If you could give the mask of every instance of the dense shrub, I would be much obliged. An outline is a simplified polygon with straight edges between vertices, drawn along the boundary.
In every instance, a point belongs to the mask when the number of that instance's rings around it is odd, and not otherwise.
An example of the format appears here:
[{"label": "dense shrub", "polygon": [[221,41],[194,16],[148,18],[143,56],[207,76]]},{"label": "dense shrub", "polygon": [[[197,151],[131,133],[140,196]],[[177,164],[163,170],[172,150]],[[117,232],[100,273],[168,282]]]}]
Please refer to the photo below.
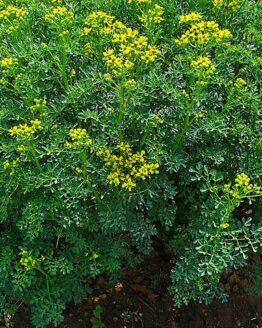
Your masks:
[{"label": "dense shrub", "polygon": [[179,306],[194,300],[209,302],[215,297],[226,298],[225,292],[220,288],[219,280],[221,273],[245,264],[250,251],[256,251],[262,242],[259,205],[261,172],[261,112],[259,106],[259,81],[261,69],[259,27],[261,5],[254,1],[230,0],[173,1],[169,0],[89,0],[85,1],[61,0],[0,0],[0,35],[1,41],[0,64],[1,203],[0,232],[0,308],[2,312],[13,311],[22,303],[31,304],[33,324],[38,327],[61,323],[66,302],[83,300],[91,291],[90,286],[92,279],[105,272],[113,279],[119,276],[123,265],[133,266],[152,250],[152,236],[158,236],[178,259],[171,273],[174,304]]}]

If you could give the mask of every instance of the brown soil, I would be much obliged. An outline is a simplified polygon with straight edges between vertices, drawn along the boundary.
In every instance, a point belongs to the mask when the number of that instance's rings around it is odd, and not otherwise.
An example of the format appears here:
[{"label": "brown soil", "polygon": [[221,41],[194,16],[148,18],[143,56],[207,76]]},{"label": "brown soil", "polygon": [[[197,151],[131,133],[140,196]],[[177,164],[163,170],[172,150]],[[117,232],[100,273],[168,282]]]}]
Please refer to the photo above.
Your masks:
[{"label": "brown soil", "polygon": [[[252,284],[252,280],[247,270],[238,270],[232,273],[224,274],[221,279],[221,283],[230,294],[229,302],[223,304],[218,301],[214,301],[211,305],[193,304],[178,310],[172,307],[172,299],[166,287],[170,285],[169,276],[170,269],[172,265],[171,261],[155,253],[141,265],[133,269],[124,270],[123,278],[118,282],[111,285],[105,277],[99,277],[96,282],[94,288],[93,296],[78,305],[68,305],[65,315],[65,320],[58,328],[92,328],[93,316],[93,309],[99,304],[103,307],[102,321],[107,328],[221,328],[262,328],[262,299],[247,294],[247,290]],[[17,328],[32,328],[29,322],[29,314],[21,311],[17,314],[14,327]]]}]

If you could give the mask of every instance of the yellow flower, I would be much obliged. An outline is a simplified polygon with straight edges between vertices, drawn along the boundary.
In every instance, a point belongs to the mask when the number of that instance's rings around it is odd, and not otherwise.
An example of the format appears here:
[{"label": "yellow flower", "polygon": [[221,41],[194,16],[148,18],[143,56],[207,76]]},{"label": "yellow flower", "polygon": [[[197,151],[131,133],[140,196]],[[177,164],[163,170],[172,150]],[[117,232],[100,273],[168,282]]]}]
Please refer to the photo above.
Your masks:
[{"label": "yellow flower", "polygon": [[4,161],[3,166],[6,171],[10,166],[10,164],[9,160],[5,160],[7,161]]},{"label": "yellow flower", "polygon": [[75,171],[79,174],[83,173],[83,170],[81,168],[77,167],[76,166]]},{"label": "yellow flower", "polygon": [[208,84],[208,82],[212,75],[215,71],[216,70],[214,65],[213,65],[211,60],[209,56],[200,56],[195,59],[196,60],[191,61],[191,66],[193,69],[199,81],[197,81],[197,84],[204,85]]},{"label": "yellow flower", "polygon": [[67,30],[65,30],[60,33],[59,34],[60,37],[63,37],[69,34],[69,31]]},{"label": "yellow flower", "polygon": [[11,176],[14,175],[16,166],[18,165],[19,161],[20,160],[15,160],[11,161],[7,160],[3,163],[4,170],[8,170],[9,171],[9,175]]},{"label": "yellow flower", "polygon": [[220,42],[224,40],[232,37],[232,35],[230,31],[226,29],[220,29],[218,24],[214,21],[210,21],[200,20],[202,21],[193,22],[189,24],[191,25],[189,29],[184,32],[179,38],[175,39],[175,42],[179,45],[185,45],[190,43],[193,44],[200,44],[198,45],[206,44],[211,41]]},{"label": "yellow flower", "polygon": [[36,266],[38,261],[32,257],[29,253],[30,252],[23,250],[21,253],[22,256],[20,260],[20,264],[25,267],[26,271],[32,270],[35,269]]},{"label": "yellow flower", "polygon": [[197,114],[197,118],[201,119],[202,118],[204,117],[204,114],[200,112]]},{"label": "yellow flower", "polygon": [[224,187],[224,191],[229,191],[231,186],[230,184],[225,184]]},{"label": "yellow flower", "polygon": [[31,126],[27,124],[22,124],[13,127],[8,130],[10,135],[13,136],[23,137],[26,138],[30,138],[38,131],[43,129],[43,126],[41,125],[41,121],[37,119],[31,121]]},{"label": "yellow flower", "polygon": [[130,191],[137,186],[136,181],[140,179],[144,180],[151,175],[159,173],[158,169],[160,164],[146,163],[145,158],[145,151],[142,150],[141,152],[133,153],[129,144],[121,143],[116,146],[120,150],[120,155],[115,155],[109,149],[98,151],[96,156],[102,156],[106,166],[111,167],[111,170],[107,177],[109,184],[116,186],[120,186],[124,189]]},{"label": "yellow flower", "polygon": [[227,223],[222,223],[224,224],[220,224],[220,228],[225,229],[229,227],[230,225]]},{"label": "yellow flower", "polygon": [[222,7],[223,6],[223,2],[225,1],[221,0],[213,0],[213,3],[215,7]]},{"label": "yellow flower", "polygon": [[241,88],[247,84],[245,80],[241,78],[237,78],[234,83],[234,86],[237,88]]},{"label": "yellow flower", "polygon": [[239,174],[236,178],[235,181],[235,182],[237,186],[244,186],[242,185],[248,186],[250,181],[250,178],[244,173]]},{"label": "yellow flower", "polygon": [[73,77],[77,76],[76,75],[76,72],[74,68],[72,68],[70,72],[70,76]]},{"label": "yellow flower", "polygon": [[113,69],[128,70],[132,69],[134,65],[134,63],[128,59],[124,58],[124,56],[120,56],[116,55],[114,50],[113,49],[109,49],[103,53],[103,57],[108,66]]},{"label": "yellow flower", "polygon": [[135,182],[134,183],[130,177],[129,176],[123,184],[122,183],[122,188],[128,190],[129,192],[133,191],[131,190],[137,186]]},{"label": "yellow flower", "polygon": [[41,46],[43,49],[48,49],[48,44],[43,42],[42,41]]},{"label": "yellow flower", "polygon": [[141,56],[142,61],[143,61],[147,64],[151,62],[154,62],[161,52],[160,51],[157,47],[153,46],[148,46],[148,49],[145,51],[144,52]]},{"label": "yellow flower", "polygon": [[69,136],[71,137],[72,142],[67,142],[66,145],[69,148],[77,148],[88,147],[92,144],[92,140],[88,135],[86,129],[76,128],[75,129],[71,129],[69,132]]},{"label": "yellow flower", "polygon": [[27,12],[28,11],[24,8],[19,8],[12,5],[8,5],[6,8],[0,11],[0,20],[9,21],[9,22],[13,20],[13,21],[18,20],[22,20],[26,14]]},{"label": "yellow flower", "polygon": [[129,79],[131,80],[127,80],[124,85],[127,89],[134,89],[136,87],[137,83],[134,79]]},{"label": "yellow flower", "polygon": [[6,57],[2,59],[1,62],[1,66],[6,69],[10,69],[9,68],[14,66],[18,64],[18,62],[17,58],[11,57]]},{"label": "yellow flower", "polygon": [[145,11],[144,12],[139,18],[141,22],[148,24],[153,23],[157,24],[161,23],[164,19],[163,17],[164,11],[163,7],[157,4],[155,4],[152,8]]},{"label": "yellow flower", "polygon": [[224,190],[230,194],[233,198],[238,199],[242,197],[248,197],[248,196],[253,194],[260,195],[262,190],[262,188],[256,184],[254,184],[250,183],[251,179],[250,178],[247,174],[243,173],[240,174],[239,173],[235,179],[235,183],[231,188],[231,185],[229,184],[224,185]]},{"label": "yellow flower", "polygon": [[213,0],[214,7],[220,8],[229,9],[234,11],[240,8],[241,6],[241,4],[239,0],[231,0],[233,1],[227,0]]},{"label": "yellow flower", "polygon": [[179,23],[194,22],[199,21],[203,18],[202,14],[201,14],[197,12],[192,12],[192,13],[185,15],[181,15],[179,18]]},{"label": "yellow flower", "polygon": [[72,23],[72,22],[74,18],[74,14],[73,12],[68,10],[66,7],[62,6],[58,6],[54,8],[53,8],[47,13],[46,13],[44,17],[47,22],[51,25],[55,27],[57,27],[57,23],[59,25],[63,24],[64,25]]},{"label": "yellow flower", "polygon": [[23,153],[21,152],[25,152],[27,149],[27,147],[26,146],[22,144],[23,145],[20,145],[17,147],[17,151]]},{"label": "yellow flower", "polygon": [[34,98],[34,104],[29,108],[33,111],[38,111],[44,113],[42,112],[46,112],[47,106],[47,104],[46,99],[38,98]]},{"label": "yellow flower", "polygon": [[[148,64],[156,60],[160,52],[156,47],[148,44],[148,38],[143,36],[139,36],[139,32],[135,29],[131,29],[121,22],[116,20],[114,16],[109,15],[101,11],[90,13],[85,20],[86,27],[81,31],[83,36],[91,34],[101,37],[111,35],[110,37],[115,47],[107,49],[103,52],[103,58],[106,64],[111,71],[111,74],[116,77],[121,76],[134,68],[136,62],[141,61]],[[162,10],[160,6],[153,7],[160,12]]]}]

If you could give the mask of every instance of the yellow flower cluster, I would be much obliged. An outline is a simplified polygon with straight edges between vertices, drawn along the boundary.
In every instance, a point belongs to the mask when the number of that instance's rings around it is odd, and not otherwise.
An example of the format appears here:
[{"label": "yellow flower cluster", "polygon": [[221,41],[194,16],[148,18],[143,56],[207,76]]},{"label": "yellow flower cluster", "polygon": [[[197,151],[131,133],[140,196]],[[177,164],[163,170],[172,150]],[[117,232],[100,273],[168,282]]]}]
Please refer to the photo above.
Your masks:
[{"label": "yellow flower cluster", "polygon": [[202,20],[203,17],[202,14],[201,14],[197,12],[192,12],[189,14],[185,15],[181,15],[179,18],[179,23],[195,22],[198,21]]},{"label": "yellow flower cluster", "polygon": [[27,151],[28,149],[28,147],[22,144],[21,144],[17,147],[17,151],[22,153]]},{"label": "yellow flower cluster", "polygon": [[134,63],[131,61],[121,56],[116,55],[115,51],[113,49],[109,49],[103,53],[103,56],[104,60],[110,68],[117,70],[118,69],[126,69],[128,70],[134,67]]},{"label": "yellow flower cluster", "polygon": [[11,161],[8,160],[4,161],[3,166],[5,170],[10,169],[12,167],[16,166],[18,162],[18,160],[14,160],[10,162]]},{"label": "yellow flower cluster", "polygon": [[92,144],[92,140],[88,135],[86,129],[77,128],[75,129],[71,129],[69,132],[69,136],[71,137],[72,141],[73,142],[66,142],[66,147],[71,148],[77,148],[88,147]]},{"label": "yellow flower cluster", "polygon": [[127,33],[123,33],[121,34],[117,33],[113,35],[113,42],[119,44],[118,52],[112,49],[108,49],[108,50],[104,52],[104,59],[108,66],[113,69],[118,70],[129,70],[133,68],[137,60],[141,60],[143,62],[147,64],[154,62],[160,54],[160,50],[156,47],[149,44],[148,42],[148,38],[144,36],[136,37],[129,36],[128,30]]},{"label": "yellow flower cluster", "polygon": [[235,180],[235,184],[232,186],[229,184],[224,185],[224,190],[230,194],[233,198],[238,199],[242,197],[248,196],[251,194],[261,195],[262,197],[262,188],[256,184],[253,184],[249,182],[251,181],[249,177],[249,176],[244,173],[242,173],[237,176]]},{"label": "yellow flower cluster", "polygon": [[12,33],[14,31],[18,29],[26,14],[27,14],[27,9],[23,8],[16,7],[12,5],[8,5],[5,9],[0,10],[0,28],[4,27],[6,32],[8,33]]},{"label": "yellow flower cluster", "polygon": [[109,15],[103,12],[93,12],[85,20],[86,28],[82,31],[82,35],[87,35],[94,33],[101,36],[111,34],[113,45],[114,43],[118,49],[107,49],[103,54],[105,62],[108,65],[115,75],[121,74],[122,71],[131,70],[134,66],[136,61],[139,60],[148,64],[155,61],[161,51],[156,47],[148,43],[148,38],[144,36],[140,36],[138,31],[127,27],[126,25],[121,22],[116,20],[114,16]]},{"label": "yellow flower cluster", "polygon": [[204,68],[206,69],[213,65],[212,64],[210,57],[206,56],[199,56],[195,61],[194,59],[191,63],[191,66],[195,69],[200,69]]},{"label": "yellow flower cluster", "polygon": [[8,70],[13,67],[17,65],[18,63],[18,62],[17,58],[11,57],[6,57],[1,60],[1,67],[6,70]]},{"label": "yellow flower cluster", "polygon": [[51,11],[46,14],[45,15],[44,17],[47,22],[51,25],[55,27],[62,25],[66,25],[71,23],[72,22],[74,18],[74,14],[73,12],[68,10],[66,7],[62,6],[58,6],[53,8],[52,7]]},{"label": "yellow flower cluster", "polygon": [[220,228],[222,229],[225,229],[229,227],[230,225],[227,223],[224,223],[220,224]]},{"label": "yellow flower cluster", "polygon": [[22,255],[21,259],[20,260],[20,264],[25,267],[25,268],[27,271],[32,270],[36,267],[37,264],[37,260],[32,257],[29,253],[28,251],[22,251],[21,255]]},{"label": "yellow flower cluster", "polygon": [[157,4],[155,4],[152,8],[145,11],[143,13],[139,18],[139,20],[143,23],[149,24],[153,23],[157,24],[161,23],[164,19],[163,17],[164,11],[163,7]]},{"label": "yellow flower cluster", "polygon": [[28,11],[24,8],[19,8],[12,5],[8,5],[6,8],[0,11],[0,19],[5,20],[17,20],[15,19],[21,20],[23,19],[27,12]]},{"label": "yellow flower cluster", "polygon": [[198,80],[197,84],[201,84],[203,85],[207,84],[212,75],[215,71],[216,70],[214,64],[212,64],[212,62],[209,56],[200,56],[191,62],[191,66],[196,73]]},{"label": "yellow flower cluster", "polygon": [[158,125],[163,123],[163,121],[161,117],[157,115],[153,115],[150,121],[153,126],[158,126]]},{"label": "yellow flower cluster", "polygon": [[43,126],[41,125],[41,121],[37,119],[33,120],[31,120],[31,125],[26,124],[22,124],[13,127],[8,130],[10,135],[13,136],[17,136],[21,137],[30,138],[38,131],[43,129]]},{"label": "yellow flower cluster", "polygon": [[96,33],[99,35],[106,35],[111,33],[117,28],[125,28],[124,24],[116,20],[115,16],[110,15],[102,11],[96,11],[98,12],[93,12],[86,17],[85,22],[86,27],[82,30],[82,34],[83,36],[88,35],[91,33]]},{"label": "yellow flower cluster", "polygon": [[9,170],[10,172],[10,176],[12,176],[15,172],[15,167],[18,165],[19,161],[20,160],[15,160],[11,161],[7,160],[5,162],[4,160],[3,166],[4,170]]},{"label": "yellow flower cluster", "polygon": [[226,39],[231,38],[232,36],[231,32],[227,29],[220,29],[218,24],[214,21],[206,21],[202,20],[198,22],[196,22],[191,24],[190,28],[187,30],[177,39],[175,41],[178,45],[197,44],[199,45],[206,44],[210,42],[221,42]]},{"label": "yellow flower cluster", "polygon": [[136,181],[140,179],[144,180],[151,175],[160,173],[158,172],[159,164],[147,163],[145,159],[145,151],[133,153],[129,144],[120,143],[116,146],[119,149],[120,155],[115,155],[109,150],[103,150],[97,152],[97,156],[102,156],[106,166],[110,166],[111,170],[107,178],[110,184],[112,184],[115,186],[120,186],[124,189],[130,191],[137,186]]},{"label": "yellow flower cluster", "polygon": [[241,5],[239,0],[233,0],[229,1],[225,0],[215,0],[213,1],[214,7],[229,9],[230,9],[234,11],[240,8],[241,6]]},{"label": "yellow flower cluster", "polygon": [[127,80],[124,84],[125,88],[128,89],[134,89],[136,87],[137,83],[134,79],[131,79]]},{"label": "yellow flower cluster", "polygon": [[237,88],[241,88],[247,84],[245,80],[241,78],[237,78],[233,83],[233,85]]},{"label": "yellow flower cluster", "polygon": [[33,105],[29,108],[33,111],[41,112],[40,113],[41,116],[46,116],[47,114],[47,103],[45,99],[39,98],[35,98],[34,101],[34,105]]}]

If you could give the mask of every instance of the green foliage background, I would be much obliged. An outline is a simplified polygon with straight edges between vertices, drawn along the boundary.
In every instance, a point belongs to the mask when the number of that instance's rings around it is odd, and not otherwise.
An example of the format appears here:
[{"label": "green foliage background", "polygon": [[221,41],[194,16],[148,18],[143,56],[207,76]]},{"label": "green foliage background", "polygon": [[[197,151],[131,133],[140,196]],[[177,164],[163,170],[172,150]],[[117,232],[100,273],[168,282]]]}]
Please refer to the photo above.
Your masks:
[{"label": "green foliage background", "polygon": [[[173,283],[174,305],[180,306],[194,300],[209,302],[215,297],[226,298],[226,293],[218,287],[221,273],[246,263],[250,250],[256,251],[262,245],[261,210],[258,197],[245,197],[229,201],[223,187],[227,183],[233,183],[236,175],[244,172],[257,184],[261,183],[262,172],[261,111],[259,90],[261,79],[261,69],[259,23],[261,19],[261,4],[255,1],[242,1],[240,8],[235,11],[214,7],[212,0],[190,1],[160,0],[156,2],[164,8],[163,21],[149,30],[139,20],[141,6],[122,0],[102,1],[98,0],[80,1],[65,0],[62,4],[34,0],[12,1],[4,0],[0,5],[0,11],[10,4],[27,8],[28,14],[12,33],[7,33],[3,22],[0,18],[0,61],[7,57],[16,57],[19,63],[7,73],[0,71],[0,154],[2,164],[0,170],[0,308],[2,312],[13,311],[23,302],[32,306],[32,321],[36,327],[45,327],[50,323],[59,325],[66,302],[72,301],[79,302],[91,292],[90,286],[92,279],[105,272],[113,279],[119,276],[123,265],[135,265],[152,251],[152,237],[157,236],[170,248],[177,260],[171,275]],[[85,19],[90,12],[102,10],[108,13],[145,36],[155,35],[154,45],[162,52],[154,63],[142,66],[141,72],[135,72],[136,87],[126,91],[126,109],[122,121],[118,121],[119,101],[118,89],[103,78],[109,70],[98,51],[88,56],[83,49],[86,42],[81,35]],[[137,187],[128,192],[107,182],[108,168],[96,154],[98,150],[109,149],[114,152],[119,141],[128,143],[134,152],[145,151],[148,163],[160,163],[159,173],[137,183]],[[225,43],[212,44],[208,47],[180,46],[174,42],[186,29],[179,21],[179,16],[193,11],[201,12],[205,20],[215,20],[223,28],[229,29],[234,37]],[[43,129],[33,136],[35,155],[30,151],[18,152],[18,139],[10,136],[8,129],[36,118],[32,108],[35,98],[45,99],[47,115],[42,117]],[[93,142],[87,153],[87,179],[75,171],[84,164],[77,151],[66,148],[65,144],[69,139],[69,129],[85,128]],[[43,18],[46,12],[57,5],[64,5],[75,13],[74,21],[68,27],[69,33],[61,38],[59,28],[52,28]],[[216,70],[207,85],[199,85],[189,63],[197,57],[209,53]],[[240,77],[247,84],[239,88],[233,83]],[[91,46],[96,50],[99,42],[90,40]],[[4,164],[18,161],[7,169]],[[230,225],[224,229],[219,226],[226,222]]]}]

